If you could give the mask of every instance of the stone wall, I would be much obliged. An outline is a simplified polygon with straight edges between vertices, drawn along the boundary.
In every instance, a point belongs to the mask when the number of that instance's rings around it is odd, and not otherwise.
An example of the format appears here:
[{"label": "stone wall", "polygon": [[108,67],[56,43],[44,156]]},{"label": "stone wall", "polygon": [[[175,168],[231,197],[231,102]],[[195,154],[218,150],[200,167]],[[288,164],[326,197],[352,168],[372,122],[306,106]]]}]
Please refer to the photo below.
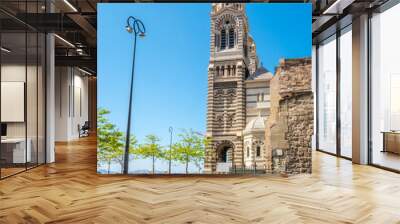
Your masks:
[{"label": "stone wall", "polygon": [[311,59],[307,58],[302,58],[298,59],[285,59],[281,60],[275,75],[270,84],[271,92],[271,113],[269,118],[266,123],[266,152],[267,172],[292,174],[305,173],[311,173],[312,164],[311,157],[311,140],[313,132],[313,96],[311,84]]}]

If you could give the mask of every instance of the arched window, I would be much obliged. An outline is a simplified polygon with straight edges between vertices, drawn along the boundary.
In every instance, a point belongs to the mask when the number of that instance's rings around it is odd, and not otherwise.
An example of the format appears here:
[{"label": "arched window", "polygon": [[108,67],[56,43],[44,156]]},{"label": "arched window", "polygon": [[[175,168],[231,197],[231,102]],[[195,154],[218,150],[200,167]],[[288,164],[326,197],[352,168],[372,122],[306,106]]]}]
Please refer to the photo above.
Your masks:
[{"label": "arched window", "polygon": [[259,157],[260,157],[261,153],[261,149],[260,146],[257,146],[256,151],[256,156]]},{"label": "arched window", "polygon": [[225,74],[224,75],[225,70],[224,66],[221,66],[220,76],[224,76]]},{"label": "arched window", "polygon": [[221,31],[221,43],[220,45],[221,49],[225,49],[226,47],[226,31],[227,30],[223,29]]},{"label": "arched window", "polygon": [[237,66],[233,65],[232,70],[232,75],[235,76],[236,74],[236,67]]},{"label": "arched window", "polygon": [[219,67],[217,65],[216,70],[216,76],[219,76]]},{"label": "arched window", "polygon": [[230,76],[231,74],[230,66],[228,64],[227,69],[227,76]]},{"label": "arched window", "polygon": [[214,42],[215,47],[217,47],[218,48],[220,43],[219,36],[220,35],[216,34],[215,33]]},{"label": "arched window", "polygon": [[247,157],[251,156],[250,155],[250,150],[248,146],[247,148]]},{"label": "arched window", "polygon": [[235,40],[234,35],[235,37],[234,33],[234,29],[232,28],[230,28],[229,31],[229,44],[228,48],[233,48],[234,46],[234,42]]}]

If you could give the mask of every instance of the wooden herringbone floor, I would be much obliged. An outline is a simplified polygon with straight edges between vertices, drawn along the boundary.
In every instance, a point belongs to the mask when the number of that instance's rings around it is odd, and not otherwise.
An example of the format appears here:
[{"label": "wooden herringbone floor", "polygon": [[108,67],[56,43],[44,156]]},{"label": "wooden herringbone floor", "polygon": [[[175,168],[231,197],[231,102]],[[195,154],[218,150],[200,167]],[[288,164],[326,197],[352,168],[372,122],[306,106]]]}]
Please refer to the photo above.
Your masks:
[{"label": "wooden herringbone floor", "polygon": [[94,138],[88,138],[80,141],[57,145],[57,163],[40,167],[10,178],[0,181],[0,223],[151,223],[359,223],[400,223],[400,175],[368,166],[353,165],[348,161],[320,153],[313,153],[313,174],[296,176],[287,178],[274,176],[252,177],[227,177],[223,178],[197,177],[151,178],[96,175],[96,151]]}]

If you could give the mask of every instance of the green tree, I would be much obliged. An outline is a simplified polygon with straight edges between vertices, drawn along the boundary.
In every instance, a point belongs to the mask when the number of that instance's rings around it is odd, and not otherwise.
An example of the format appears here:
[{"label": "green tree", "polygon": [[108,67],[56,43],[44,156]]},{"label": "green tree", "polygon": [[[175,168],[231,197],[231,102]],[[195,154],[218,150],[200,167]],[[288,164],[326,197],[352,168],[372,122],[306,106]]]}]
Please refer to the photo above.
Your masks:
[{"label": "green tree", "polygon": [[[166,161],[169,161],[171,158],[171,163],[175,161],[179,161],[179,154],[176,149],[175,145],[173,145],[172,144],[171,149],[169,145],[164,147],[164,148],[168,148],[167,149],[163,151],[162,159]],[[171,172],[172,171],[168,170],[168,173],[171,174]]]},{"label": "green tree", "polygon": [[136,153],[137,148],[138,146],[138,142],[135,136],[133,135],[131,135],[130,140],[130,144],[129,153],[133,155],[137,154]]},{"label": "green tree", "polygon": [[141,145],[137,148],[136,153],[143,158],[148,159],[146,158],[151,158],[152,160],[152,172],[154,175],[155,171],[155,163],[156,159],[164,158],[162,147],[159,143],[161,141],[160,140],[156,135],[150,134],[148,135],[147,135],[145,139],[145,143]]},{"label": "green tree", "polygon": [[124,156],[124,133],[120,131],[117,129],[116,129],[111,132],[111,136],[109,139],[107,144],[109,145],[111,152],[111,157],[112,161],[115,161],[120,163],[121,167],[121,174],[123,171],[123,163],[120,162],[120,158],[123,158]]},{"label": "green tree", "polygon": [[206,144],[209,141],[200,134],[191,130],[188,131],[183,129],[183,133],[179,134],[180,140],[176,143],[175,143],[173,147],[176,153],[176,157],[178,161],[185,164],[186,175],[188,172],[188,167],[190,162],[194,162],[200,173],[201,169],[201,164],[204,159]]},{"label": "green tree", "polygon": [[[126,137],[125,135],[126,134],[122,133],[124,136],[123,135],[122,140],[123,144],[122,142],[121,150],[120,154],[116,157],[116,161],[120,164],[121,169],[121,173],[123,172],[124,164],[125,146],[125,141]],[[137,140],[135,136],[133,135],[131,135],[130,140],[129,154],[133,156],[133,160],[137,152]]]},{"label": "green tree", "polygon": [[98,108],[98,128],[97,132],[98,138],[98,157],[99,161],[107,162],[107,172],[110,173],[110,168],[112,161],[116,160],[123,155],[123,132],[119,131],[115,125],[111,123],[107,117],[108,114],[110,114],[110,111],[104,108]]},{"label": "green tree", "polygon": [[211,138],[208,138],[204,136],[200,135],[196,143],[194,153],[194,157],[192,157],[192,159],[195,165],[198,169],[199,173],[200,173],[203,166],[204,159],[205,157],[205,153],[206,149],[211,142]]}]

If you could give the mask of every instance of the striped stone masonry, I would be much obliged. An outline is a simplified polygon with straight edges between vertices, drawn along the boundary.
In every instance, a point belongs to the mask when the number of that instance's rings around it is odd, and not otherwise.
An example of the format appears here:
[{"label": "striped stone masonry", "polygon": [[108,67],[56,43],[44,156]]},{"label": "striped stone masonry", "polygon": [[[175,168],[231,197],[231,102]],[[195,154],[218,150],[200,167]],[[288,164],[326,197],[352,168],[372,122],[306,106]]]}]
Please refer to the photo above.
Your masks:
[{"label": "striped stone masonry", "polygon": [[[230,164],[231,169],[244,167],[243,146],[243,132],[246,126],[246,96],[245,81],[249,73],[249,67],[250,63],[248,47],[253,39],[248,37],[248,23],[244,8],[245,5],[241,3],[216,3],[212,4],[210,42],[210,58],[208,70],[207,125],[207,136],[211,139],[211,143],[207,148],[204,168],[206,173],[218,173],[217,166],[218,163]],[[228,29],[233,29],[234,37],[225,36]],[[228,46],[230,42],[234,40],[234,46]],[[222,43],[223,39],[227,43]],[[253,56],[254,59],[255,50]]]}]

